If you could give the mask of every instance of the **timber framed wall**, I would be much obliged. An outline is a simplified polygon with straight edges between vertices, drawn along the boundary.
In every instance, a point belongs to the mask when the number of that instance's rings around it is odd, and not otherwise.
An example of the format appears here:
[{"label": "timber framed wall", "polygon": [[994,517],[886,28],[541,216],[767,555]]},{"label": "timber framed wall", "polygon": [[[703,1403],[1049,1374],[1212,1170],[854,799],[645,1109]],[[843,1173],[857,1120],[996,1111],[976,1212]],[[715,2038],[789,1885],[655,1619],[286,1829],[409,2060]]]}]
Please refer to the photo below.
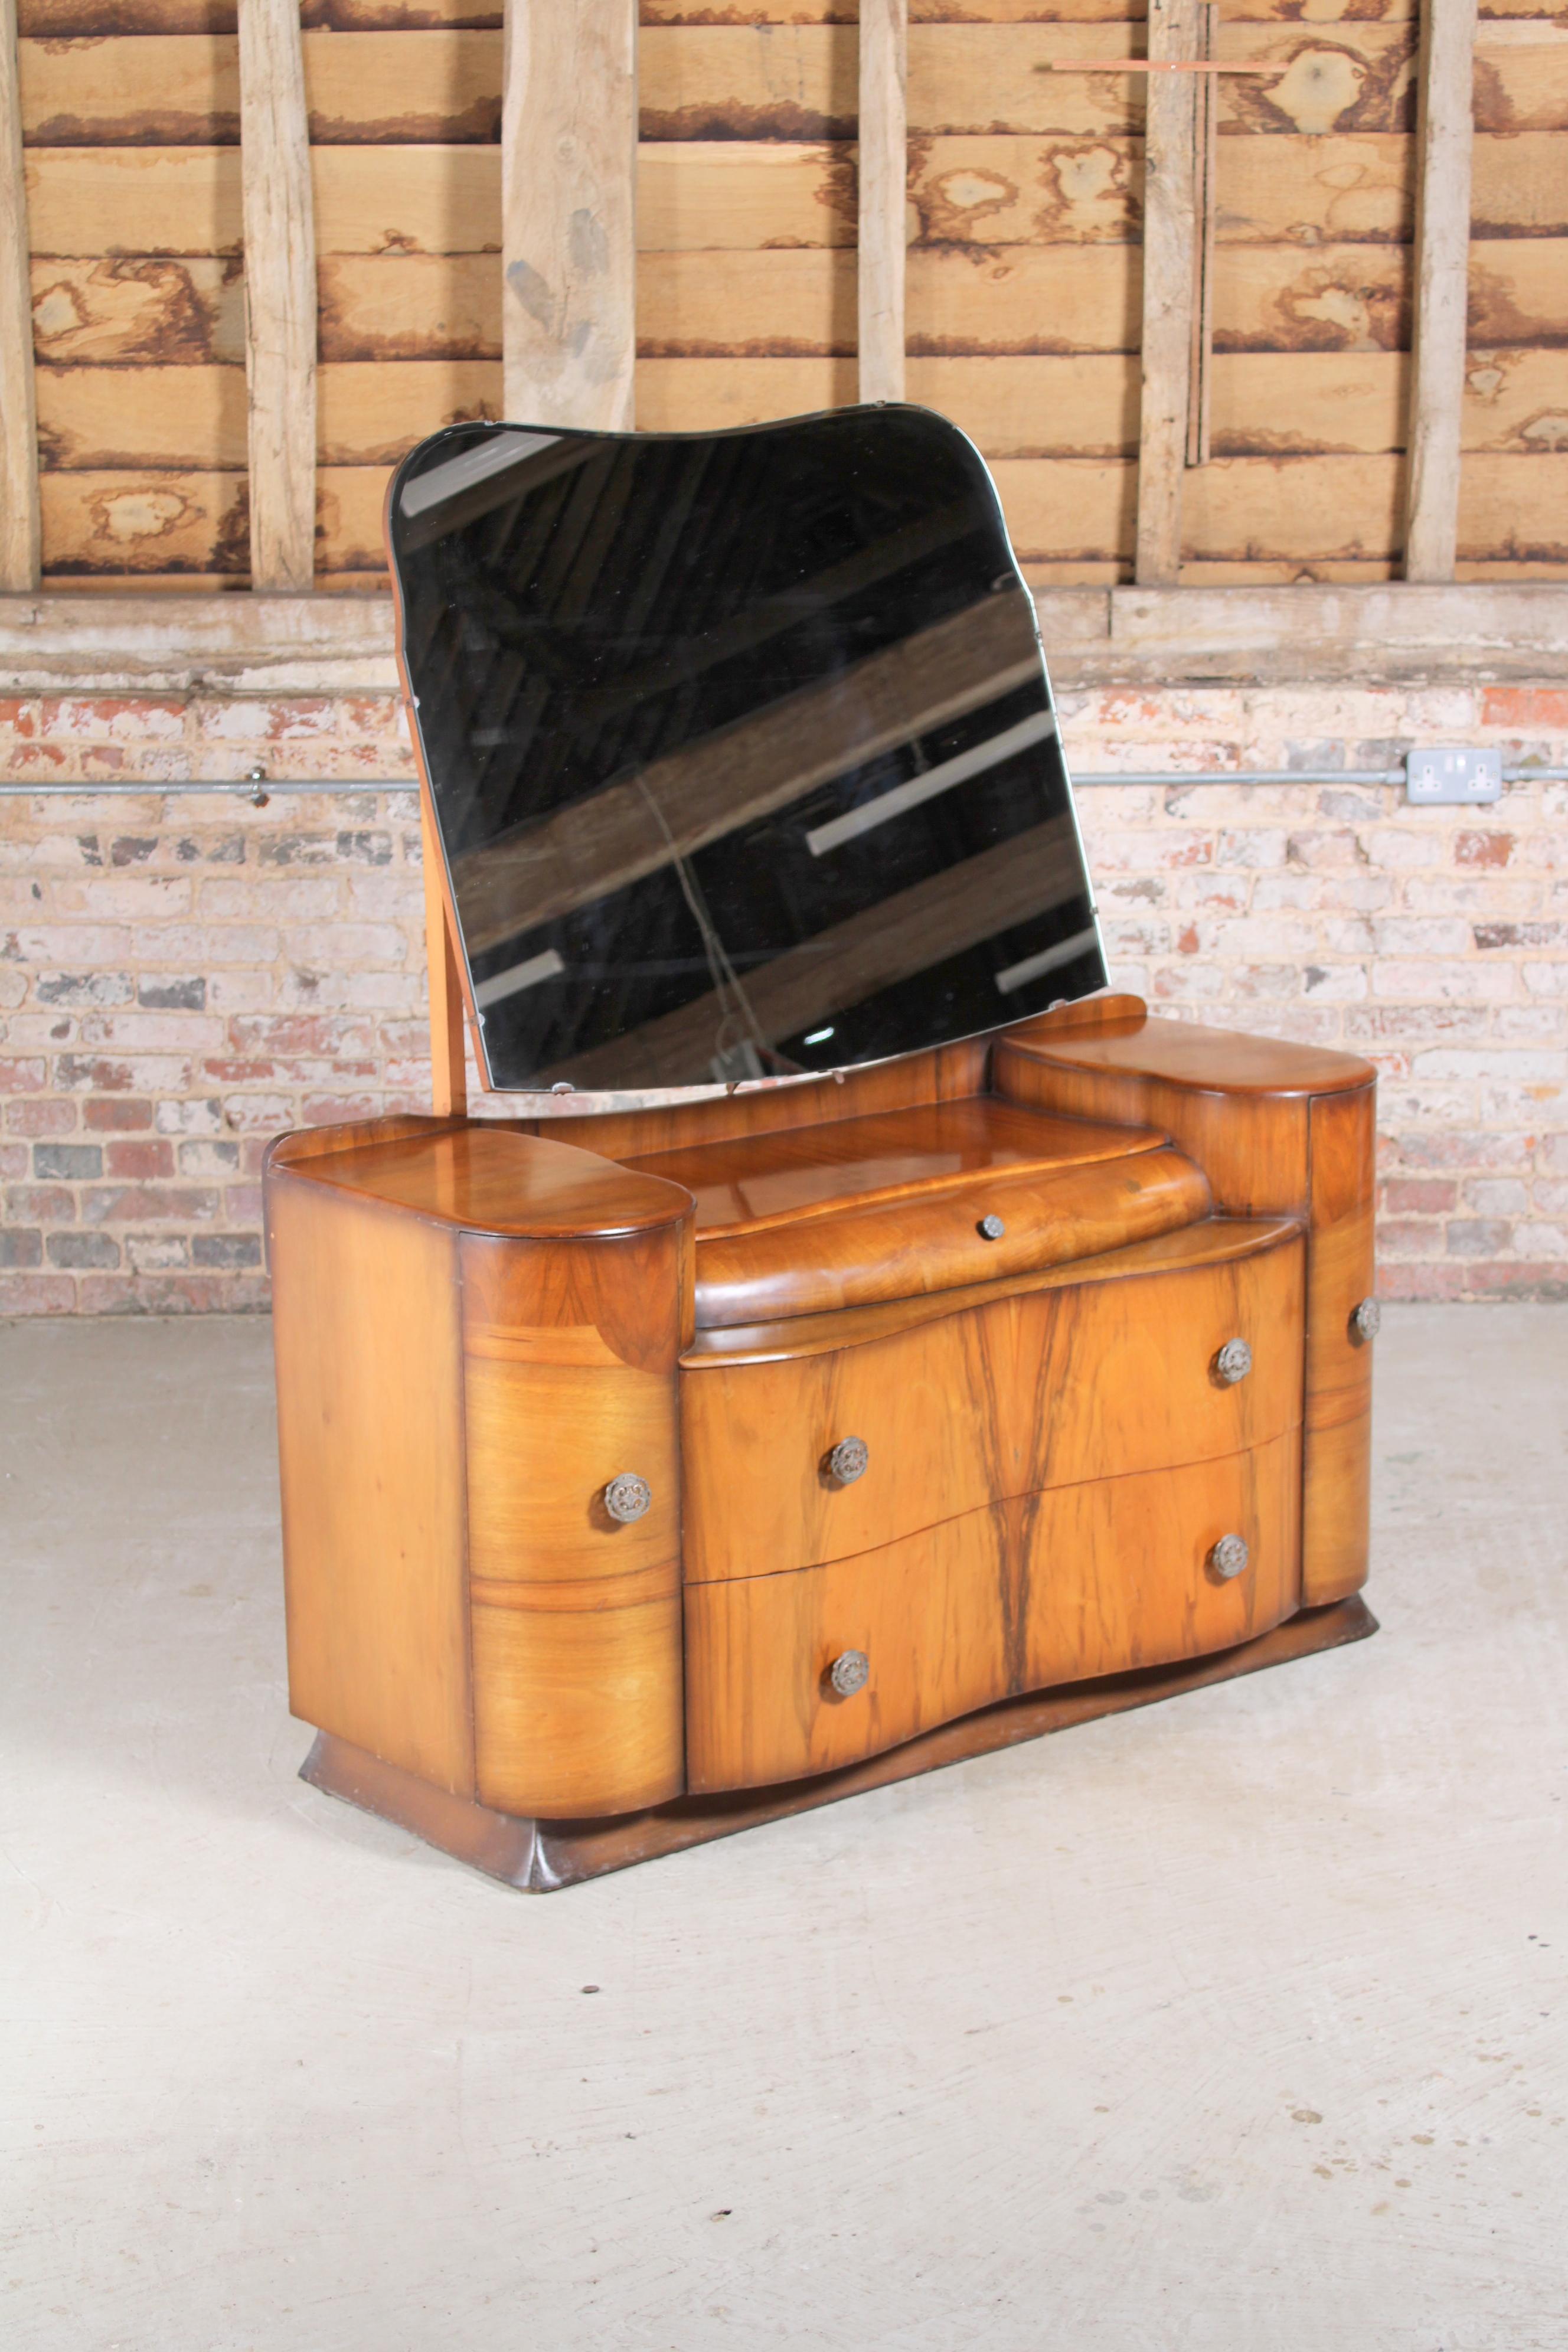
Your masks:
[{"label": "timber framed wall", "polygon": [[[19,82],[34,302],[44,580],[52,584],[241,583],[248,569],[240,62],[233,0],[19,0]],[[1147,40],[1138,0],[909,0],[907,394],[954,415],[994,463],[1019,553],[1040,585],[1130,579],[1136,530],[1144,78],[1113,70]],[[1221,13],[1219,59],[1281,67],[1277,76],[1219,78],[1211,463],[1185,471],[1181,579],[1194,585],[1392,578],[1401,557],[1416,179],[1417,0],[1237,0]],[[381,579],[380,506],[387,468],[414,440],[450,418],[502,413],[502,36],[499,11],[468,0],[304,0],[301,46],[319,291],[317,583],[366,588]],[[647,428],[742,422],[856,398],[858,30],[855,0],[643,0],[639,30],[636,414]],[[1515,0],[1487,0],[1477,32],[1468,336],[1461,415],[1458,578],[1568,577],[1568,18]],[[1049,61],[1103,59],[1106,72],[1041,70]]]},{"label": "timber framed wall", "polygon": [[[497,0],[249,0],[243,48],[232,0],[0,0],[0,131],[13,162],[0,214],[0,1312],[180,1312],[265,1306],[258,1166],[279,1129],[429,1105],[420,839],[383,587],[382,495],[398,455],[449,418],[527,412],[656,428],[715,426],[902,392],[956,416],[992,459],[1050,654],[1116,983],[1200,1020],[1353,1047],[1380,1067],[1380,1288],[1393,1297],[1568,1296],[1568,10],[1481,0],[1453,0],[1425,45],[1415,0],[1237,0],[1220,8],[1216,61],[1279,69],[1216,78],[1207,463],[1188,465],[1185,248],[1208,243],[1189,172],[1204,112],[1122,67],[1148,52],[1197,63],[1213,20],[1193,1],[982,0],[510,0],[552,38],[506,55]],[[598,87],[572,167],[616,247],[598,410],[582,383],[551,385],[551,329],[584,294],[540,168],[531,110]],[[1388,774],[1413,744],[1492,744],[1515,779],[1491,810],[1410,809]],[[1155,246],[1173,257],[1146,293],[1142,243],[1152,152]],[[1415,253],[1420,155],[1434,158]]]}]

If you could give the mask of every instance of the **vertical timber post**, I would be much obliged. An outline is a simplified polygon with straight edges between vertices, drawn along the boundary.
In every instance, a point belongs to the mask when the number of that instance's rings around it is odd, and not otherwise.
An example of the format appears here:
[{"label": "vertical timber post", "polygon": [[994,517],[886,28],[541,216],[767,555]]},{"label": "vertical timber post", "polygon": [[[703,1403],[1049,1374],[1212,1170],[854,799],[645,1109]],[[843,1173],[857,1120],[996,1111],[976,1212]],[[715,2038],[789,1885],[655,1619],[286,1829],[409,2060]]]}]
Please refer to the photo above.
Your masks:
[{"label": "vertical timber post", "polygon": [[1466,349],[1473,131],[1473,68],[1478,0],[1424,0],[1416,141],[1417,181],[1412,390],[1408,442],[1405,573],[1410,582],[1440,583],[1453,580],[1458,549],[1461,427]]},{"label": "vertical timber post", "polygon": [[614,431],[630,430],[634,417],[637,0],[507,0],[501,142],[504,408],[509,419],[531,424]]},{"label": "vertical timber post", "polygon": [[[1194,297],[1196,79],[1192,73],[1147,74],[1142,261],[1142,382],[1135,570],[1139,584],[1174,584],[1178,579],[1182,538],[1182,483],[1186,457]],[[1197,0],[1149,0],[1148,54],[1151,61],[1191,61],[1196,54]]]},{"label": "vertical timber post", "polygon": [[0,0],[0,593],[27,593],[38,587],[40,572],[40,523],[29,245],[24,171],[16,0]]},{"label": "vertical timber post", "polygon": [[315,538],[317,289],[313,206],[299,0],[241,0],[238,14],[248,428],[250,571],[252,590],[297,593],[313,586]]},{"label": "vertical timber post", "polygon": [[905,397],[905,333],[908,0],[859,0],[858,218],[858,393],[861,402],[900,401]]}]

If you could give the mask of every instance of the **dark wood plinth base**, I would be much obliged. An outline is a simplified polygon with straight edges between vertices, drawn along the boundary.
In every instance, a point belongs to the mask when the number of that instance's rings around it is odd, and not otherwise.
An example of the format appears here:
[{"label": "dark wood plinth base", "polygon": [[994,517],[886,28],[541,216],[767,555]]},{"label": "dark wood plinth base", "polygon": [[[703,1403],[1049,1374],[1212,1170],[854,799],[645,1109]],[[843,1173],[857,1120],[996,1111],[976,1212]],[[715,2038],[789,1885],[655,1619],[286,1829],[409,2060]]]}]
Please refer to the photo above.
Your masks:
[{"label": "dark wood plinth base", "polygon": [[548,1892],[1099,1717],[1149,1704],[1364,1638],[1377,1630],[1377,1622],[1359,1595],[1302,1613],[1247,1644],[1199,1660],[1119,1675],[1003,1701],[851,1768],[764,1790],[683,1799],[641,1812],[605,1819],[532,1821],[507,1815],[440,1790],[331,1734],[320,1732],[300,1775],[314,1786],[399,1824],[447,1853],[523,1892]]}]

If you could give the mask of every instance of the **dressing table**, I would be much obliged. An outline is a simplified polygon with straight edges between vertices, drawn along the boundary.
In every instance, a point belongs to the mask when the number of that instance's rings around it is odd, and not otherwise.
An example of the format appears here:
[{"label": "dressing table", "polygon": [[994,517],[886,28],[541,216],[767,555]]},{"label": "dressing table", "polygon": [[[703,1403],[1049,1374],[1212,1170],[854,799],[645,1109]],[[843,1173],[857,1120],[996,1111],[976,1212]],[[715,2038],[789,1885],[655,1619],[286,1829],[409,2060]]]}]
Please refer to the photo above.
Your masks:
[{"label": "dressing table", "polygon": [[[888,405],[710,435],[627,436],[459,425],[420,446],[394,478],[387,511],[405,685],[422,770],[436,1103],[433,1112],[283,1136],[268,1155],[291,1706],[319,1731],[304,1776],[521,1888],[550,1889],[1058,1727],[1365,1635],[1373,1266],[1373,1072],[1355,1057],[1152,1017],[1136,998],[1110,993],[1037,625],[984,464],[957,429],[923,410]],[[464,1030],[490,1090],[520,1097],[515,1118],[468,1114]]]}]

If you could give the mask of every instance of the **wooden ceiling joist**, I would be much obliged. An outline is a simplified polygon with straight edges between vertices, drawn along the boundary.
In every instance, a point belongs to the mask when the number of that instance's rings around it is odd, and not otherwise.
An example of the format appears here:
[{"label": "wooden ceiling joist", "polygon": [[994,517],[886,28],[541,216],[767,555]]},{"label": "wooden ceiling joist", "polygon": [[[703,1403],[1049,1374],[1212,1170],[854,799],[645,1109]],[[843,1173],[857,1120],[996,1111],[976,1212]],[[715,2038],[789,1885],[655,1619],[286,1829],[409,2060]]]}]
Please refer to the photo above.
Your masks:
[{"label": "wooden ceiling joist", "polygon": [[310,588],[314,575],[316,507],[316,261],[310,152],[299,9],[294,0],[247,0],[239,16],[241,169],[244,219],[251,585],[256,590],[285,593]]},{"label": "wooden ceiling joist", "polygon": [[39,584],[40,509],[37,471],[28,231],[24,180],[16,0],[0,0],[0,591],[27,593]]},{"label": "wooden ceiling joist", "polygon": [[858,221],[858,289],[859,396],[862,402],[901,401],[905,395],[905,330],[908,0],[861,0],[859,17]]},{"label": "wooden ceiling joist", "polygon": [[1405,569],[1408,581],[1433,583],[1453,580],[1458,546],[1461,431],[1467,341],[1467,298],[1470,230],[1474,56],[1478,16],[1477,0],[1427,0],[1423,14],[1417,126],[1417,194],[1412,384],[1407,478]]},{"label": "wooden ceiling joist", "polygon": [[[1193,256],[1195,229],[1196,95],[1189,74],[1149,74],[1145,142],[1141,401],[1135,572],[1141,585],[1173,584],[1178,577],[1182,548],[1182,485],[1186,458],[1194,305]],[[1149,0],[1148,56],[1152,62],[1193,59],[1197,45],[1199,0]]]},{"label": "wooden ceiling joist", "polygon": [[504,414],[516,422],[610,431],[630,430],[634,416],[637,0],[507,0],[501,142]]}]

